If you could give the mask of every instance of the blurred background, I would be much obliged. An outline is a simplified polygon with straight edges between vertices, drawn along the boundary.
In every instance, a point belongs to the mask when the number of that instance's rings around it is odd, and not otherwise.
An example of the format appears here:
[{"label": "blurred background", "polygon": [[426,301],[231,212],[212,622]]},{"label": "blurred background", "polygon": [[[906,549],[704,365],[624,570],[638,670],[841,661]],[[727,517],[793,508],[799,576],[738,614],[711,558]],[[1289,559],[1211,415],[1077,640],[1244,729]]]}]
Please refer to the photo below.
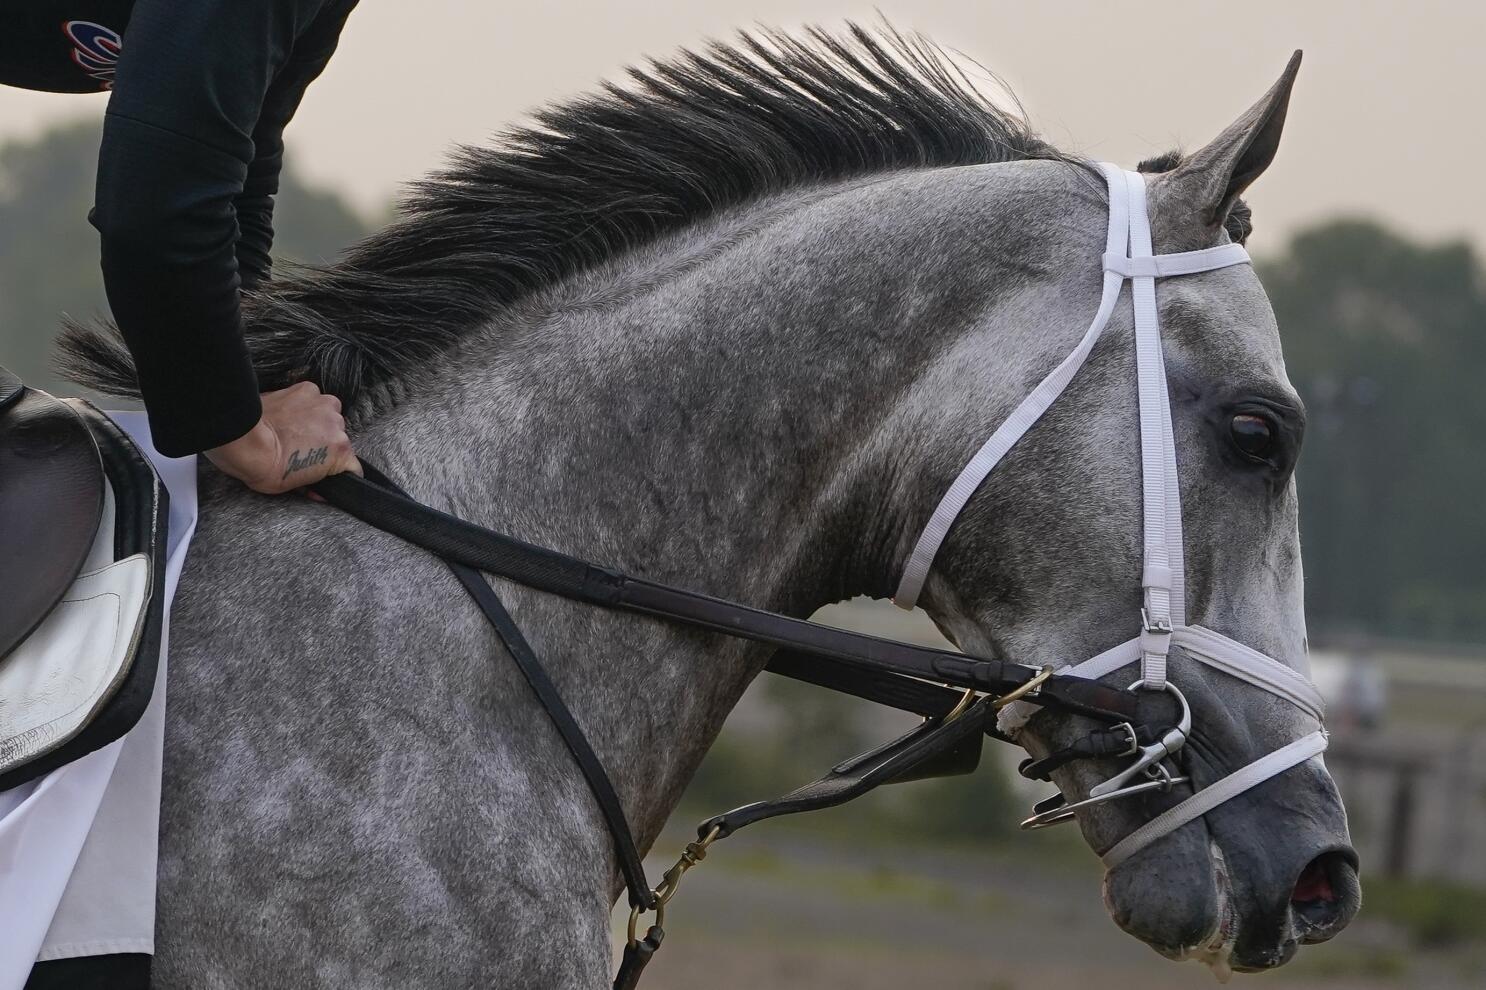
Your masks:
[{"label": "blurred background", "polygon": [[[1300,477],[1308,607],[1317,680],[1332,707],[1330,765],[1344,791],[1363,868],[1366,901],[1360,919],[1338,939],[1259,981],[1274,987],[1478,987],[1486,983],[1486,485],[1486,271],[1486,208],[1476,186],[1486,147],[1479,115],[1486,84],[1477,46],[1486,35],[1486,7],[1453,3],[1211,3],[1191,2],[1016,4],[907,0],[879,4],[896,26],[921,31],[992,69],[1045,135],[1071,152],[1128,163],[1172,147],[1201,145],[1263,92],[1296,46],[1307,53],[1278,162],[1250,193],[1257,229],[1250,243],[1284,332],[1288,366],[1311,412]],[[1212,978],[1197,966],[1169,964],[1117,930],[1100,904],[1100,864],[1074,833],[1021,835],[1014,824],[1040,792],[1015,778],[1016,752],[990,751],[977,776],[895,787],[807,822],[762,825],[721,845],[674,902],[665,949],[647,975],[648,986],[901,988],[923,983],[981,990],[1206,986]],[[786,27],[875,17],[872,6],[839,2],[735,0],[504,5],[425,0],[417,4],[363,4],[288,134],[292,159],[277,209],[280,256],[321,262],[389,218],[400,184],[437,165],[454,141],[484,142],[538,104],[581,92],[630,63],[758,22]],[[41,386],[68,391],[47,369],[60,314],[104,313],[94,231],[87,225],[103,99],[0,91],[0,361]],[[811,689],[762,679],[749,693],[698,776],[651,866],[668,867],[696,821],[736,804],[784,792],[904,727],[896,717]],[[854,602],[828,609],[822,620],[925,642],[940,642],[928,623],[879,603]]]}]

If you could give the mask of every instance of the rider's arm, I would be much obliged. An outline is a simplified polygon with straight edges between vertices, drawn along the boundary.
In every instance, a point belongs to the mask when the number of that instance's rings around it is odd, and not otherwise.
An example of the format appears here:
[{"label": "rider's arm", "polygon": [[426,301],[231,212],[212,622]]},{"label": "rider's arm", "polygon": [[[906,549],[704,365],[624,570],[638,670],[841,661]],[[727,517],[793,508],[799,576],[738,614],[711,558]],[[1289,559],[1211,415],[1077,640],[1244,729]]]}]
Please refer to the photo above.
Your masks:
[{"label": "rider's arm", "polygon": [[266,157],[260,152],[251,164],[241,192],[233,201],[238,227],[238,236],[235,252],[242,288],[249,291],[268,279],[271,273],[271,250],[274,236],[273,223],[274,198],[278,191],[282,159],[282,142],[278,141],[275,154]]},{"label": "rider's arm", "polygon": [[[243,437],[259,423],[263,408],[241,331],[239,253],[255,275],[264,274],[271,233],[268,199],[277,184],[278,135],[303,89],[288,94],[279,77],[295,74],[295,41],[328,4],[314,0],[191,0],[139,0],[133,8],[106,117],[93,222],[102,234],[102,267],[111,307],[135,361],[157,448],[166,455],[199,452]],[[264,141],[264,162],[259,163],[255,137]],[[246,225],[239,224],[238,203],[247,208]]]},{"label": "rider's arm", "polygon": [[294,114],[307,87],[324,69],[335,49],[344,11],[331,10],[323,14],[312,30],[300,38],[291,57],[275,78],[264,99],[260,115],[252,134],[254,157],[248,168],[242,190],[233,202],[239,229],[236,256],[243,288],[249,290],[270,277],[274,200],[278,190],[284,150],[283,130]]}]

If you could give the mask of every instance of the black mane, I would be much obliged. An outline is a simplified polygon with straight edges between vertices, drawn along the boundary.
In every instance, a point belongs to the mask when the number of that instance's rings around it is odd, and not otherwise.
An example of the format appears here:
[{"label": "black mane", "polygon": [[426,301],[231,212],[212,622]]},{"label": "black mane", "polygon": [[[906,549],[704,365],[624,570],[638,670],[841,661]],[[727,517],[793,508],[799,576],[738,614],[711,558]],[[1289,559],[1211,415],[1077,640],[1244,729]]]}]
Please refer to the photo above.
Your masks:
[{"label": "black mane", "polygon": [[[547,285],[723,209],[801,184],[907,169],[1062,157],[1016,114],[993,106],[941,49],[920,38],[851,25],[843,38],[813,28],[800,38],[765,30],[629,71],[629,83],[541,110],[532,125],[508,132],[499,148],[462,147],[445,169],[414,185],[397,222],[355,246],[335,265],[291,270],[245,300],[245,332],[264,391],[307,379],[348,401],[448,348],[497,310]],[[65,371],[81,383],[115,395],[137,393],[131,362],[114,329],[73,325],[62,337]]]}]

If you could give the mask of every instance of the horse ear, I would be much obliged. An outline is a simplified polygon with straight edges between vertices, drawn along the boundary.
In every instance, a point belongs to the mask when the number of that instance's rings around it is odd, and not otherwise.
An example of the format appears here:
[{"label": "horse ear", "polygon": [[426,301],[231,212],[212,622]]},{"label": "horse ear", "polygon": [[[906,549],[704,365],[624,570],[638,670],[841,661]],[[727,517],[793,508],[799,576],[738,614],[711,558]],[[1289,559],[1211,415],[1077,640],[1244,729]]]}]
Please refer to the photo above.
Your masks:
[{"label": "horse ear", "polygon": [[1170,187],[1181,190],[1181,196],[1197,209],[1204,224],[1210,227],[1221,226],[1240,195],[1274,160],[1286,115],[1290,96],[1303,54],[1297,49],[1291,57],[1280,78],[1260,100],[1209,144],[1184,160],[1180,166],[1163,178]]}]

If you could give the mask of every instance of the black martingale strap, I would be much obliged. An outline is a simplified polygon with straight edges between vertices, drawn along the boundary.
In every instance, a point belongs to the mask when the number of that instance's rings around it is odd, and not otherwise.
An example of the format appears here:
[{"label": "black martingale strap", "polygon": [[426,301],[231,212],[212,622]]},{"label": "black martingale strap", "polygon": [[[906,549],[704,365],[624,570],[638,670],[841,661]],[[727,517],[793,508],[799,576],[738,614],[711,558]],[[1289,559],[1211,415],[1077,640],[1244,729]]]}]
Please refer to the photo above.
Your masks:
[{"label": "black martingale strap", "polygon": [[[600,808],[613,840],[620,870],[626,885],[631,906],[653,907],[654,897],[623,809],[605,769],[537,657],[495,592],[476,569],[439,554],[481,610],[548,714],[581,771]],[[377,469],[363,462],[363,470],[372,482],[401,495],[401,490]]]},{"label": "black martingale strap", "polygon": [[[630,933],[613,987],[631,990],[662,942],[664,908],[686,871],[705,856],[707,845],[755,821],[843,804],[884,784],[974,771],[986,734],[1004,738],[995,730],[996,697],[976,697],[974,691],[1017,697],[1111,723],[1140,722],[1155,692],[1135,693],[1018,664],[976,658],[833,628],[630,576],[487,530],[414,501],[364,459],[365,478],[343,473],[324,479],[312,489],[335,507],[442,558],[485,615],[549,715],[584,776],[608,825],[631,904]],[[626,818],[605,769],[525,639],[481,571],[588,604],[644,614],[778,647],[767,668],[772,672],[923,716],[924,723],[892,742],[835,766],[826,776],[777,799],[743,806],[706,822],[657,890],[650,888]],[[642,937],[635,926],[642,911],[657,911],[655,921]]]},{"label": "black martingale strap", "polygon": [[664,930],[658,925],[653,925],[648,930],[645,936],[627,944],[622,957],[620,966],[613,982],[613,990],[635,990],[644,970],[660,947],[664,936]]},{"label": "black martingale strap", "polygon": [[[485,529],[412,500],[364,459],[365,478],[339,473],[313,487],[327,502],[365,522],[433,553],[445,561],[488,619],[556,726],[594,794],[611,833],[631,905],[631,929],[614,987],[631,988],[661,943],[663,908],[686,869],[704,856],[707,844],[755,821],[843,804],[885,783],[970,772],[977,766],[985,734],[1003,738],[995,729],[996,699],[988,696],[971,703],[967,689],[1003,696],[1034,688],[1025,700],[1110,723],[1159,724],[1170,714],[1151,710],[1170,701],[1165,693],[1128,691],[1079,677],[1052,675],[1026,665],[977,658],[829,627],[628,575]],[[606,772],[534,654],[481,571],[588,604],[648,615],[778,647],[768,666],[770,671],[923,716],[926,721],[899,739],[837,765],[826,776],[777,799],[744,806],[705,822],[683,858],[665,877],[661,898],[649,886],[625,816]],[[641,910],[662,912],[643,937],[633,928]]]},{"label": "black martingale strap", "polygon": [[623,810],[605,769],[533,651],[493,590],[478,571],[457,563],[446,562],[484,614],[547,712],[578,765],[596,800],[613,838],[619,866],[626,885],[631,906],[650,907],[653,901],[640,856]]}]

